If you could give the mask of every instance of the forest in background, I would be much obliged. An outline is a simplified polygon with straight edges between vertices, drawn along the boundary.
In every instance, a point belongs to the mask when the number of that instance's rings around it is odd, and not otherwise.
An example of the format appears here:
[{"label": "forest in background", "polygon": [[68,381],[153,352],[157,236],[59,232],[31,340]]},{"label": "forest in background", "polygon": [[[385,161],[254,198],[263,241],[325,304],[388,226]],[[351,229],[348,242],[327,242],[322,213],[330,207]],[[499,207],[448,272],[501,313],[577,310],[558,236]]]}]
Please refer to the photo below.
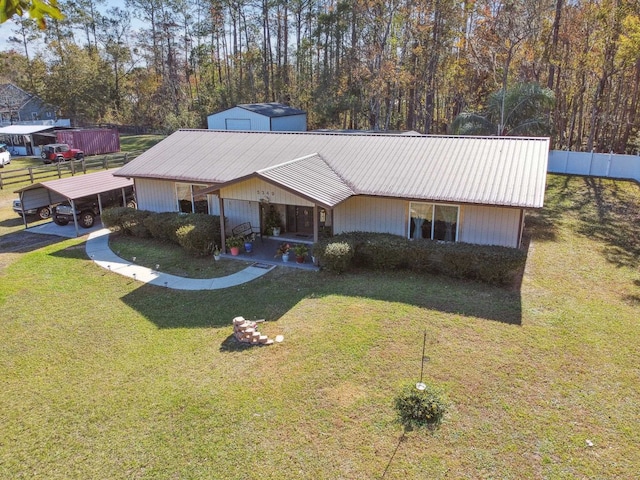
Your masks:
[{"label": "forest in background", "polygon": [[[281,102],[308,111],[308,129],[325,128],[380,130],[411,130],[432,134],[447,134],[454,119],[463,112],[484,113],[490,94],[528,83],[539,84],[556,98],[546,114],[551,128],[552,148],[586,151],[637,153],[640,146],[638,108],[640,76],[640,3],[622,0],[511,0],[507,1],[397,0],[127,0],[122,8],[108,8],[102,0],[60,0],[59,5],[66,19],[48,21],[46,30],[39,30],[29,18],[2,25],[12,29],[13,50],[0,52],[0,77],[60,108],[60,117],[72,119],[74,126],[107,123],[145,126],[170,132],[180,127],[206,128],[206,116],[240,103]],[[32,53],[34,41],[43,42],[47,48]]]}]

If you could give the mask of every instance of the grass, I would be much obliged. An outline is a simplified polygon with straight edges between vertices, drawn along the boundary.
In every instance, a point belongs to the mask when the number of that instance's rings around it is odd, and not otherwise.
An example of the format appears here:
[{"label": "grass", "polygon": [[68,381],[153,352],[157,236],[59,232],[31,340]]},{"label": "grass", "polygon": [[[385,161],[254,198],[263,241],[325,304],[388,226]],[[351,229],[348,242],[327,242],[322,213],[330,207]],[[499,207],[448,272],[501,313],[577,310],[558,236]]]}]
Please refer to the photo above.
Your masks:
[{"label": "grass", "polygon": [[[514,291],[436,277],[389,273],[341,275],[280,269],[248,284],[220,291],[182,292],[142,285],[99,268],[87,259],[81,239],[66,240],[12,258],[1,272],[0,403],[0,478],[124,478],[299,479],[514,478],[634,478],[640,470],[638,419],[640,415],[640,353],[637,342],[640,295],[637,223],[640,194],[637,184],[550,175],[545,211],[527,218],[527,232],[532,238],[526,272],[520,290]],[[393,400],[404,385],[418,380],[424,330],[428,337],[425,382],[444,388],[451,405],[442,427],[434,432],[404,432],[394,419]],[[284,343],[262,348],[239,348],[231,338],[232,317],[265,318],[260,330],[270,336],[284,335]]]},{"label": "grass", "polygon": [[209,278],[220,277],[233,274],[249,266],[252,262],[245,262],[236,260],[222,259],[215,261],[212,255],[204,257],[194,257],[187,254],[185,250],[173,244],[153,239],[143,239],[127,236],[111,234],[109,241],[111,250],[117,253],[121,258],[130,259],[136,257],[135,263],[152,269],[156,269],[162,272],[184,277],[199,278]]},{"label": "grass", "polygon": [[126,152],[134,152],[145,151],[147,150],[165,138],[167,137],[163,135],[121,135],[120,138],[121,151]]}]

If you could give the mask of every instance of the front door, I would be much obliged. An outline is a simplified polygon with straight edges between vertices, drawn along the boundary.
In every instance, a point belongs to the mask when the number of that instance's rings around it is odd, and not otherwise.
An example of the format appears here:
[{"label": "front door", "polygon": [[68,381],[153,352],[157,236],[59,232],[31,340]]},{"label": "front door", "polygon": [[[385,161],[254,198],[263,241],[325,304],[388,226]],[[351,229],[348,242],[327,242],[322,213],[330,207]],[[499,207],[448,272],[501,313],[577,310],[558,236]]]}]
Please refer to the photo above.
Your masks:
[{"label": "front door", "polygon": [[313,235],[314,230],[313,225],[313,207],[287,205],[287,231],[303,235]]}]

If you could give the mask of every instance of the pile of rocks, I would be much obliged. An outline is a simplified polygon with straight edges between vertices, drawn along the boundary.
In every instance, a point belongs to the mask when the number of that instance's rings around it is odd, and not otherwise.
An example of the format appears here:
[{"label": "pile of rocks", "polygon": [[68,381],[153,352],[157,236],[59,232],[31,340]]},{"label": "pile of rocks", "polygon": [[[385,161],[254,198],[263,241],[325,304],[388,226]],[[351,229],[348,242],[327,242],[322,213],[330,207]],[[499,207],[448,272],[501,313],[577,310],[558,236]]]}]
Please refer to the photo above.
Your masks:
[{"label": "pile of rocks", "polygon": [[269,345],[274,343],[274,340],[270,339],[265,335],[262,335],[257,329],[257,323],[259,322],[246,320],[241,316],[233,318],[234,336],[239,342],[254,345]]}]

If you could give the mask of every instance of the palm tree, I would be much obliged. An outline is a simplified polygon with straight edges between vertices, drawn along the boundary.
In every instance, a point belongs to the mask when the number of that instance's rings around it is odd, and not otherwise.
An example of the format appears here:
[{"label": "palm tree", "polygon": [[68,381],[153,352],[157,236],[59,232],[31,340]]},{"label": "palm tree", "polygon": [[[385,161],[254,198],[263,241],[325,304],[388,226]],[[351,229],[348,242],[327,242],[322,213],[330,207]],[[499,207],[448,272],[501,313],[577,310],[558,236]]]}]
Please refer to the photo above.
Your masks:
[{"label": "palm tree", "polygon": [[554,94],[551,90],[534,83],[522,83],[514,86],[506,91],[506,96],[503,89],[489,95],[486,113],[463,112],[454,119],[450,126],[450,133],[460,135],[489,135],[512,136],[549,135],[551,128],[548,113],[549,109],[553,107],[555,99]]}]

